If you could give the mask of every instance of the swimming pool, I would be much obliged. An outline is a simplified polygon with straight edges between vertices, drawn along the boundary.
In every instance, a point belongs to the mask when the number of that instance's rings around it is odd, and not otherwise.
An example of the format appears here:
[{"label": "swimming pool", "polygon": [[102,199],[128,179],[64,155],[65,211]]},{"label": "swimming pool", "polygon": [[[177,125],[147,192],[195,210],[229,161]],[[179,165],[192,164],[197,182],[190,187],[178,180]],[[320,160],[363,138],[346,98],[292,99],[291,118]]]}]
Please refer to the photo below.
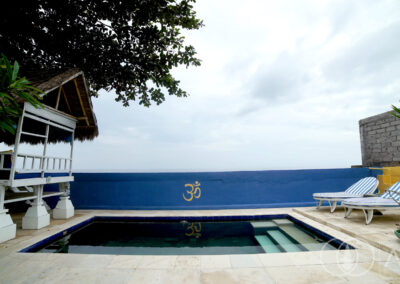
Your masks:
[{"label": "swimming pool", "polygon": [[279,215],[235,216],[201,217],[106,217],[100,216],[94,217],[45,239],[21,251],[22,252],[57,253],[140,255],[212,255],[235,254],[280,253],[322,250],[353,249],[351,246],[286,214]]}]

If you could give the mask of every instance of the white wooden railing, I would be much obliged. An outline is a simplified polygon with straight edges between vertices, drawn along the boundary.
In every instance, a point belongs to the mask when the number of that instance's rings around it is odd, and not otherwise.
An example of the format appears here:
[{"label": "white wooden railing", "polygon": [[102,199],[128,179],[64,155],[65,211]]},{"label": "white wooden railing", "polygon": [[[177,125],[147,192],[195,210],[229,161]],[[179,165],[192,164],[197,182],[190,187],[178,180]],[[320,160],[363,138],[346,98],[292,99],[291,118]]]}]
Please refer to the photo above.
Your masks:
[{"label": "white wooden railing", "polygon": [[7,152],[2,152],[4,153],[0,153],[0,170],[7,171],[9,171],[11,168],[5,166],[6,157],[9,156],[10,156],[11,159],[12,154],[11,152],[5,153]]},{"label": "white wooden railing", "polygon": [[[72,159],[63,157],[46,156],[29,154],[17,153],[17,164],[15,167],[15,173],[26,173],[49,172],[55,173],[60,172],[70,172],[72,169]],[[0,153],[0,170],[6,171],[10,171],[12,167],[6,167],[5,162],[8,155],[11,159],[12,153]],[[36,168],[35,165],[39,165]]]},{"label": "white wooden railing", "polygon": [[[0,152],[0,184],[11,186],[20,185],[26,186],[43,183],[48,183],[53,179],[46,174],[50,173],[68,173],[69,180],[71,180],[72,174],[72,165],[73,149],[74,133],[77,121],[76,119],[54,109],[47,107],[37,109],[25,102],[23,111],[17,125],[14,147],[13,151],[5,152]],[[50,127],[68,132],[71,137],[69,142],[70,146],[69,157],[61,157],[51,156],[47,154],[47,147],[49,143],[49,139]],[[39,155],[33,154],[20,153],[19,150],[21,136],[31,136],[40,138],[43,146],[43,151]],[[33,129],[23,129],[25,119],[35,120],[36,122],[45,126],[45,133],[34,133]],[[25,182],[20,179],[16,182],[15,175],[19,173],[40,173],[40,178],[31,178],[27,177]],[[53,182],[64,182],[61,177],[54,177]],[[9,172],[4,175],[4,171]],[[11,167],[9,164],[11,158]]]}]

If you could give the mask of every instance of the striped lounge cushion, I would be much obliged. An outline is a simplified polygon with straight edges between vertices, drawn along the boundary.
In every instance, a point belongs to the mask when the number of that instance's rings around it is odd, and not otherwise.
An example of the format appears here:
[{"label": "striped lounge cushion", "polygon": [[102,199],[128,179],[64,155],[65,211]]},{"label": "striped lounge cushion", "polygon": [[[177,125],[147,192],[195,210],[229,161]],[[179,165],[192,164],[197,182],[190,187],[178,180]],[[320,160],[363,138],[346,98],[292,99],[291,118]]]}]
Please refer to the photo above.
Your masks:
[{"label": "striped lounge cushion", "polygon": [[377,207],[397,207],[399,206],[394,200],[386,198],[378,197],[369,197],[367,198],[355,198],[349,199],[343,202],[344,207],[345,206],[360,207],[372,207],[370,208]]},{"label": "striped lounge cushion", "polygon": [[372,193],[371,191],[374,189],[377,181],[378,180],[374,177],[368,177],[360,180],[348,188],[345,192],[349,194],[353,194],[356,195],[361,196],[368,193]]},{"label": "striped lounge cushion", "polygon": [[390,187],[382,196],[382,198],[389,199],[395,199],[395,200],[400,202],[400,181]]},{"label": "striped lounge cushion", "polygon": [[313,198],[324,199],[342,199],[358,197],[361,195],[352,194],[345,192],[327,192],[325,193],[315,193],[313,194]]}]

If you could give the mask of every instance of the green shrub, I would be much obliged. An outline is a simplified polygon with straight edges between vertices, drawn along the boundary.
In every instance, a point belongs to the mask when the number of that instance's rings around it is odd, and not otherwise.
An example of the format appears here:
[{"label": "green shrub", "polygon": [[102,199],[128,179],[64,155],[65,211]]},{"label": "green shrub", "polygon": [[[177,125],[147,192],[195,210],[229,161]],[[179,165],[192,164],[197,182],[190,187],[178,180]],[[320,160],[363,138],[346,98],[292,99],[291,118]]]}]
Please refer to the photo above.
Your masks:
[{"label": "green shrub", "polygon": [[24,77],[19,77],[18,75],[20,67],[16,60],[12,66],[4,54],[2,54],[0,60],[0,132],[7,132],[15,134],[15,125],[22,112],[21,104],[25,101],[37,108],[43,106],[40,102],[41,98],[40,94],[44,93],[36,88],[30,85],[30,82]]}]

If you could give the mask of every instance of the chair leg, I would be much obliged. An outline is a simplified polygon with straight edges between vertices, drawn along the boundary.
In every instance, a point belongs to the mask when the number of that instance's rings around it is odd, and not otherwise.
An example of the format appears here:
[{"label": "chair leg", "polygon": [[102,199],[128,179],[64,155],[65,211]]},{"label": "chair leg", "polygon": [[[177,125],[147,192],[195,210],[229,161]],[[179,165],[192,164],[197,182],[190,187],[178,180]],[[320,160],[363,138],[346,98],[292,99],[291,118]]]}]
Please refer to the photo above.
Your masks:
[{"label": "chair leg", "polygon": [[348,218],[352,212],[353,209],[351,208],[344,207],[345,209],[345,218]]},{"label": "chair leg", "polygon": [[375,210],[371,209],[363,209],[363,210],[365,217],[366,221],[366,225],[370,224],[371,220],[372,222],[373,215],[373,211]]},{"label": "chair leg", "polygon": [[319,200],[319,202],[317,199],[317,204],[316,208],[319,209],[321,206],[323,202],[323,200]]},{"label": "chair leg", "polygon": [[333,201],[331,207],[330,208],[330,212],[333,213],[335,211],[337,203],[337,201]]}]

